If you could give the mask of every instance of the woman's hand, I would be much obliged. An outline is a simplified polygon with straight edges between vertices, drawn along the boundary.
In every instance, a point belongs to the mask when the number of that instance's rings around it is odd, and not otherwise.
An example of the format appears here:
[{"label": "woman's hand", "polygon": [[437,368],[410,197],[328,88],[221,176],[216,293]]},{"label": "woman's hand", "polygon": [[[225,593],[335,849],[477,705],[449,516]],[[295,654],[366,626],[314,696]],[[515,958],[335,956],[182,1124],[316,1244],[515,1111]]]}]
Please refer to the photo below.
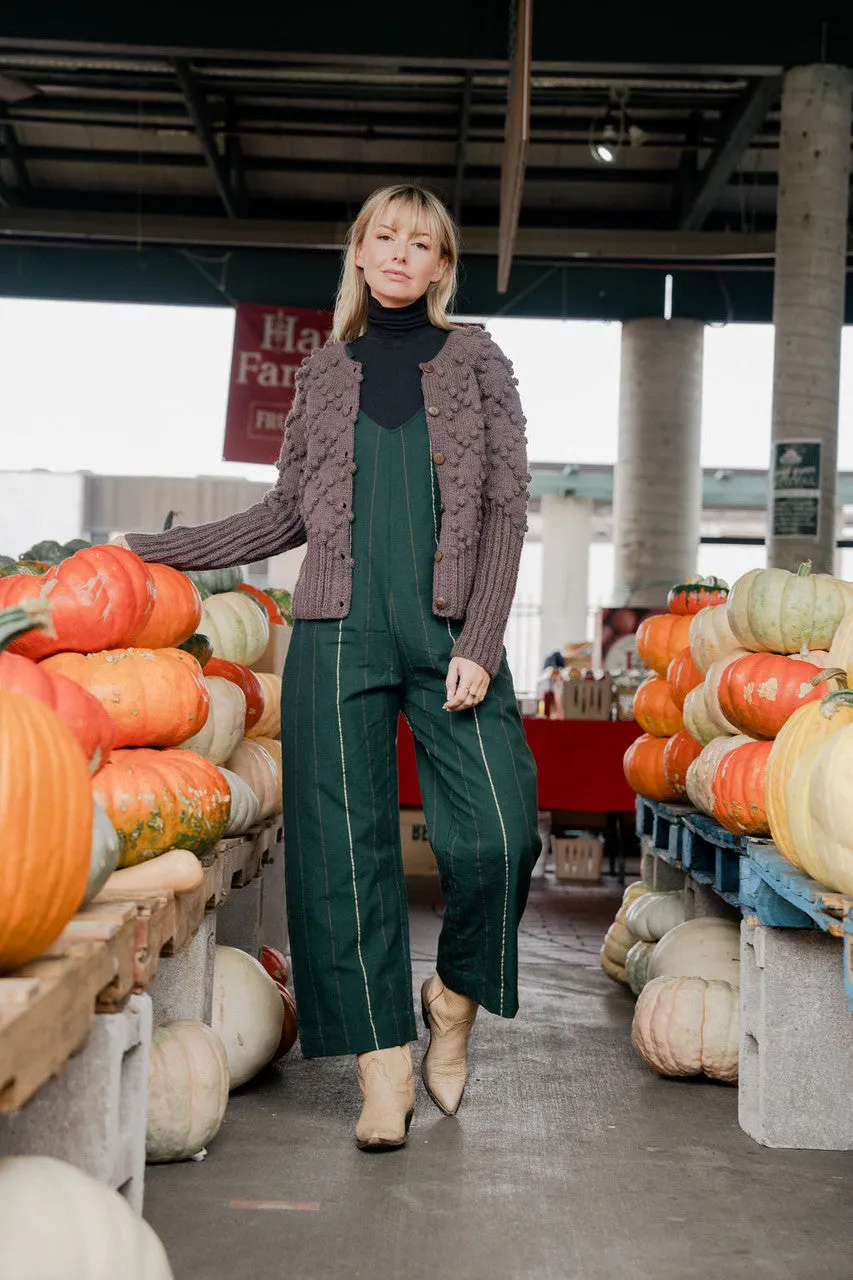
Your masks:
[{"label": "woman's hand", "polygon": [[125,536],[121,534],[118,534],[111,538],[109,544],[121,547],[130,550],[129,545]]},{"label": "woman's hand", "polygon": [[464,658],[453,658],[449,665],[446,683],[448,700],[442,708],[451,711],[470,708],[482,702],[488,689],[491,678],[483,668],[471,660]]}]

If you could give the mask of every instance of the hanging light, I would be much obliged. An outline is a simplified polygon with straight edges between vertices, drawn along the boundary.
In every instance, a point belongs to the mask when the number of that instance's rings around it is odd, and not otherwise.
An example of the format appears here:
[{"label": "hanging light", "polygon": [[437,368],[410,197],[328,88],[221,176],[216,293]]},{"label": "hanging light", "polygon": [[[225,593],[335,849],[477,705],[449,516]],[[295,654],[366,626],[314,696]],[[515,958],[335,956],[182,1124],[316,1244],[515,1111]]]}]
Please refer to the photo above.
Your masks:
[{"label": "hanging light", "polygon": [[614,164],[619,156],[624,138],[624,109],[621,107],[618,115],[611,100],[603,117],[594,120],[590,130],[589,147],[592,160],[599,164]]}]

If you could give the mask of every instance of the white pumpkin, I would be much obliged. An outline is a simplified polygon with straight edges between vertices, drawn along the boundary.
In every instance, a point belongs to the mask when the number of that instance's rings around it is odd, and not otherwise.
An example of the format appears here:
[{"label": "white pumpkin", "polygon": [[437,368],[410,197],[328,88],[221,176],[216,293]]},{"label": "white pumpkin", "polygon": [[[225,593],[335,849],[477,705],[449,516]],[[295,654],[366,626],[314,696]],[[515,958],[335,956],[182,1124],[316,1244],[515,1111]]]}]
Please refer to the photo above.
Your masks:
[{"label": "white pumpkin", "polygon": [[269,623],[265,612],[250,594],[234,591],[214,595],[202,602],[202,615],[198,630],[210,639],[216,657],[249,666],[259,659],[266,649],[269,638]]},{"label": "white pumpkin", "polygon": [[256,672],[263,689],[264,703],[264,709],[260,718],[249,730],[247,736],[254,738],[261,737],[276,738],[280,735],[281,725],[281,691],[282,681],[281,676],[268,672]]},{"label": "white pumpkin", "polygon": [[146,1143],[147,1162],[156,1163],[187,1159],[202,1150],[218,1133],[227,1107],[230,1080],[228,1062],[224,1046],[217,1033],[201,1021],[183,1019],[154,1026],[149,1071]]},{"label": "white pumpkin", "polygon": [[274,758],[263,745],[249,738],[243,738],[235,751],[226,763],[226,767],[244,779],[255,793],[258,798],[260,807],[258,818],[262,820],[282,811],[282,789],[279,769]]},{"label": "white pumpkin", "polygon": [[747,655],[747,651],[743,649],[737,649],[716,660],[711,666],[706,676],[703,687],[706,707],[710,721],[716,727],[718,734],[734,734],[738,732],[737,728],[728,721],[721,708],[718,693],[719,682],[724,672],[728,666],[739,658]]},{"label": "white pumpkin", "polygon": [[642,1061],[660,1075],[671,1077],[688,1077],[703,1074],[726,1083],[736,1083],[738,1075],[739,1023],[740,992],[728,982],[691,977],[659,977],[648,981],[638,998],[632,1026],[632,1045]]},{"label": "white pumpkin", "polygon": [[120,851],[119,838],[109,817],[98,804],[93,804],[93,826],[90,867],[89,874],[81,905],[85,906],[99,893],[118,866]]},{"label": "white pumpkin", "polygon": [[626,957],[625,967],[628,984],[633,994],[638,996],[648,981],[648,967],[656,946],[655,942],[639,940],[629,950]]},{"label": "white pumpkin", "polygon": [[280,993],[273,980],[255,957],[235,948],[218,945],[215,950],[212,1027],[222,1041],[227,1056],[231,1090],[249,1080],[271,1061],[280,1042],[284,1018],[284,1009]]},{"label": "white pumpkin", "polygon": [[625,922],[630,931],[639,939],[649,942],[655,942],[662,938],[668,931],[684,921],[685,917],[684,896],[682,890],[671,892],[656,892],[641,896],[629,905],[626,913]]},{"label": "white pumpkin", "polygon": [[726,654],[741,647],[729,624],[726,602],[701,609],[692,619],[689,632],[689,645],[694,663],[703,674],[707,674],[712,664]]},{"label": "white pumpkin", "polygon": [[259,820],[260,800],[248,783],[239,775],[221,765],[220,771],[228,783],[231,795],[231,804],[229,821],[225,831],[225,837],[242,835],[249,831]]},{"label": "white pumpkin", "polygon": [[0,1159],[0,1276],[5,1280],[117,1280],[175,1280],[163,1246],[150,1225],[135,1213],[125,1198],[71,1164],[48,1156],[18,1156]]},{"label": "white pumpkin", "polygon": [[693,807],[702,812],[712,816],[714,811],[713,780],[723,756],[729,751],[752,740],[745,735],[720,735],[704,748],[698,757],[689,765],[686,776],[686,788],[688,797]]},{"label": "white pumpkin", "polygon": [[246,712],[246,696],[237,684],[222,677],[209,676],[204,678],[210,695],[208,717],[202,729],[181,744],[180,749],[192,751],[218,765],[223,764],[235,750],[243,736]]},{"label": "white pumpkin", "polygon": [[719,730],[709,716],[705,700],[704,682],[687,693],[683,710],[683,717],[685,727],[692,737],[704,747],[719,735]]},{"label": "white pumpkin", "polygon": [[652,887],[642,880],[638,880],[627,885],[623,892],[622,904],[627,905],[643,894],[654,892]]},{"label": "white pumpkin", "polygon": [[696,977],[727,982],[739,987],[740,933],[738,925],[730,920],[716,917],[702,917],[683,922],[668,932],[657,944],[647,972],[649,980],[659,977]]},{"label": "white pumpkin", "polygon": [[727,601],[727,607],[730,627],[744,648],[751,651],[768,651],[781,654],[795,654],[804,649],[825,649],[830,647],[846,612],[853,606],[853,585],[826,574],[811,574],[808,565],[803,565],[796,574],[780,568],[753,569],[735,581]]}]

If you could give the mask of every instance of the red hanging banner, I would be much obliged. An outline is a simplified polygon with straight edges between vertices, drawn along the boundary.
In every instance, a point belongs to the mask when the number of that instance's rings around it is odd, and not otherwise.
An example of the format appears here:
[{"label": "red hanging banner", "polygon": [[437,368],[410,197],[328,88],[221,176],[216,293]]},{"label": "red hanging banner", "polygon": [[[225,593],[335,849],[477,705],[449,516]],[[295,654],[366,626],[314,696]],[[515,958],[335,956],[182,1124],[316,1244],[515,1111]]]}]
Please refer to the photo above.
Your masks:
[{"label": "red hanging banner", "polygon": [[332,326],[333,312],[252,304],[237,304],[236,320],[223,453],[224,460],[275,464],[280,452],[286,419],[293,402],[295,374],[303,359],[328,339]]}]

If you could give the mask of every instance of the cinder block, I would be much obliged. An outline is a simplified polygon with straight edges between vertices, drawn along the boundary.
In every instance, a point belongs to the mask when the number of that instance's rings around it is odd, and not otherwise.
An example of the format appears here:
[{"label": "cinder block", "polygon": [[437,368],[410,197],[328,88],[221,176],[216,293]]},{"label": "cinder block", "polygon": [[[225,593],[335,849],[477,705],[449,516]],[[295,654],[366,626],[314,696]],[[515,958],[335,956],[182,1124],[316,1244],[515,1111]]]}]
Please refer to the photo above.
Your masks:
[{"label": "cinder block", "polygon": [[94,1029],[82,1050],[69,1061],[63,1075],[46,1083],[21,1111],[0,1116],[0,1155],[47,1155],[67,1161],[123,1195],[137,1213],[142,1213],[148,1085],[153,1007],[148,995],[131,996],[120,1012],[96,1015]]},{"label": "cinder block", "polygon": [[210,1025],[212,1016],[213,978],[218,912],[211,911],[204,916],[201,926],[184,949],[171,957],[161,956],[154,981],[148,991],[152,999],[155,1021],[159,1023],[183,1019],[196,1019]]},{"label": "cinder block", "polygon": [[218,944],[238,948],[256,957],[260,957],[262,941],[262,915],[263,877],[258,877],[245,886],[231,889],[226,900],[217,910],[216,940]]},{"label": "cinder block", "polygon": [[740,912],[720,897],[710,886],[699,884],[688,875],[685,880],[684,889],[685,919],[714,917],[729,919],[739,924],[741,920]]},{"label": "cinder block", "polygon": [[272,861],[265,866],[262,882],[261,930],[263,943],[273,946],[286,954],[289,942],[286,907],[284,860],[284,846],[282,842],[271,849]]},{"label": "cinder block", "polygon": [[663,892],[674,891],[683,889],[686,879],[686,873],[679,869],[672,866],[663,859],[653,855],[651,849],[647,847],[644,852],[643,867],[645,882],[651,885],[655,890]]},{"label": "cinder block", "polygon": [[740,1125],[746,1133],[767,1147],[837,1150],[853,1150],[853,1018],[845,995],[842,972],[841,940],[818,930],[773,928],[743,923],[741,927],[741,1029],[738,1104]]}]

